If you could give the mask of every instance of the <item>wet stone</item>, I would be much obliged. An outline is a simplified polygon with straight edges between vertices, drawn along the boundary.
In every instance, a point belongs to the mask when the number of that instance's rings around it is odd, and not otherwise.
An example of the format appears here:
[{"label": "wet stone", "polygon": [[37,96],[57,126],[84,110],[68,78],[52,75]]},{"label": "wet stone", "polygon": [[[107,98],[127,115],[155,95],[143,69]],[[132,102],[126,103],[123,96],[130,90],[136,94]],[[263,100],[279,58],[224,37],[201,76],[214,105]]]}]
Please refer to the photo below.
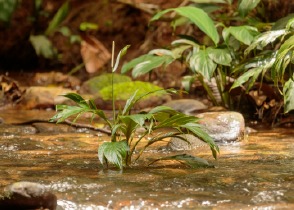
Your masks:
[{"label": "wet stone", "polygon": [[204,130],[217,142],[227,142],[239,140],[242,140],[245,130],[245,122],[244,118],[241,113],[229,111],[225,111],[223,112],[207,112],[196,115],[197,117],[201,118],[199,122],[202,125]]},{"label": "wet stone", "polygon": [[46,190],[45,186],[38,183],[22,181],[21,182],[17,182],[10,185],[5,188],[3,196],[0,199],[0,209],[44,209],[55,210],[57,205],[57,197],[52,193]]},{"label": "wet stone", "polygon": [[31,124],[41,133],[65,133],[76,132],[76,129],[73,127],[69,125],[63,124],[47,123],[43,122],[40,122],[36,123]]},{"label": "wet stone", "polygon": [[35,127],[31,126],[19,126],[4,124],[0,124],[0,134],[3,135],[11,134],[15,135],[30,134],[35,134],[37,133],[37,129]]}]

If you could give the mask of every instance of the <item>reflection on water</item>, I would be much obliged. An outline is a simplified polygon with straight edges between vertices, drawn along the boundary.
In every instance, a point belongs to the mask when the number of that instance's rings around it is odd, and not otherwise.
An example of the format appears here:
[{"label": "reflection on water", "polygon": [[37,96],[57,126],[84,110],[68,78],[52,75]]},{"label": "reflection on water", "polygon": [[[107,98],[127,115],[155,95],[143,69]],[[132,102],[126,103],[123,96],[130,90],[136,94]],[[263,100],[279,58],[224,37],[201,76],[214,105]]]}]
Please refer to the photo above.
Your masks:
[{"label": "reflection on water", "polygon": [[[46,134],[27,132],[20,132],[15,128],[11,132],[0,130],[0,180],[1,190],[6,185],[21,180],[38,182],[43,184],[58,196],[58,205],[64,209],[193,209],[197,208],[206,209],[294,209],[294,136],[294,131],[283,129],[262,131],[249,137],[244,141],[220,145],[221,153],[217,161],[212,160],[210,152],[204,151],[197,151],[197,155],[205,158],[216,165],[216,168],[198,169],[190,169],[173,162],[166,162],[148,167],[142,166],[148,158],[160,157],[164,153],[153,148],[144,153],[144,159],[138,166],[123,171],[111,170],[103,170],[97,158],[97,147],[104,141],[108,140],[107,136],[91,132],[82,132],[58,134]],[[28,127],[25,131],[31,131]]]}]

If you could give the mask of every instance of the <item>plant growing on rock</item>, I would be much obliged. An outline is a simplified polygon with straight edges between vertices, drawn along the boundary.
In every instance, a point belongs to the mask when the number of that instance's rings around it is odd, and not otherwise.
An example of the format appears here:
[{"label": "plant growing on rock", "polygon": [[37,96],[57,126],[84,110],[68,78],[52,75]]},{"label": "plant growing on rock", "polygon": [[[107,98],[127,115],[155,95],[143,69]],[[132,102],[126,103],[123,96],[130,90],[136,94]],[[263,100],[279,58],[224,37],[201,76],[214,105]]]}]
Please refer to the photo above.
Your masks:
[{"label": "plant growing on rock", "polygon": [[[76,106],[62,105],[57,105],[56,109],[59,113],[52,117],[51,121],[59,123],[72,116],[76,116],[75,121],[82,114],[86,112],[92,113],[92,120],[96,116],[100,117],[107,125],[111,130],[110,142],[105,142],[100,145],[98,151],[98,158],[102,164],[108,166],[108,163],[114,164],[121,169],[132,165],[132,163],[138,159],[146,148],[155,143],[170,137],[178,137],[184,141],[188,141],[181,135],[188,133],[198,137],[209,145],[214,158],[217,158],[217,153],[220,151],[218,147],[207,133],[202,130],[201,126],[197,123],[198,118],[193,116],[189,116],[176,111],[169,107],[163,106],[158,106],[147,112],[132,114],[131,111],[135,104],[143,98],[155,92],[161,92],[174,93],[175,91],[171,89],[166,90],[162,89],[138,96],[138,91],[135,91],[131,97],[127,100],[123,110],[116,111],[114,105],[115,101],[112,97],[113,107],[113,115],[112,119],[107,117],[102,109],[98,109],[92,100],[85,100],[81,95],[74,93],[63,95],[76,103]],[[192,156],[180,155],[171,157],[170,159],[181,161],[186,163],[192,167],[197,167],[202,160]],[[114,58],[112,57],[112,74],[117,70],[120,58],[126,53],[128,46],[126,47],[120,51],[117,57],[115,65],[113,65]],[[144,143],[143,147],[139,149],[138,155],[134,158],[136,150],[137,152],[139,143]],[[136,130],[140,128],[142,130],[139,137],[136,136]],[[142,141],[149,135],[148,141]],[[169,158],[165,158],[161,160],[168,159]]]}]

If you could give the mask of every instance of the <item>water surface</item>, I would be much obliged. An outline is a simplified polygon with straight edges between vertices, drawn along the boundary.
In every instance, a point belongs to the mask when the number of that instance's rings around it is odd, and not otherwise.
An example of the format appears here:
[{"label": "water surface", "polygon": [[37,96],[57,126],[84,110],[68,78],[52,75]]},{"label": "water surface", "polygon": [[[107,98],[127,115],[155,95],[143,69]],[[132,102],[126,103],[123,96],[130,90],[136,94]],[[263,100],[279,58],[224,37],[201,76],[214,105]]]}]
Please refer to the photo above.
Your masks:
[{"label": "water surface", "polygon": [[198,169],[191,169],[175,162],[160,162],[149,167],[144,166],[148,159],[176,154],[156,149],[163,144],[156,145],[145,152],[140,163],[132,168],[121,171],[115,169],[105,170],[100,164],[97,157],[97,147],[104,141],[110,140],[107,135],[83,129],[73,130],[66,132],[36,133],[31,125],[14,126],[2,124],[0,128],[0,188],[17,181],[30,181],[42,183],[58,196],[58,205],[64,209],[205,209],[294,209],[294,129],[280,129],[264,130],[250,135],[244,141],[219,145],[221,152],[217,161],[213,160],[208,150],[191,152],[206,159],[217,166],[216,168]]}]

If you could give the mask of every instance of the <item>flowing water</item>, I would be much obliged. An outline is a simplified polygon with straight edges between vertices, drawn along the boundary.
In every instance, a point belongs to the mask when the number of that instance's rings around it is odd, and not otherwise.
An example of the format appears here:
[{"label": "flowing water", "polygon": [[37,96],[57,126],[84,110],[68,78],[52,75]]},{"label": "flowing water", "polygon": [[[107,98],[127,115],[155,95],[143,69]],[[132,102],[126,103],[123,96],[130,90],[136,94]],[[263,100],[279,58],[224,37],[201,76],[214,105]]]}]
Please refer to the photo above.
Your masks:
[{"label": "flowing water", "polygon": [[283,209],[294,209],[294,130],[290,128],[286,129],[279,129],[263,130],[249,135],[244,141],[219,145],[221,152],[217,161],[213,160],[209,151],[199,151],[193,152],[217,166],[213,168],[190,169],[178,163],[172,162],[159,162],[149,167],[143,166],[148,159],[168,155],[177,154],[157,149],[160,145],[156,145],[144,153],[140,164],[132,168],[121,171],[114,169],[105,170],[98,161],[97,154],[97,147],[104,141],[110,140],[107,135],[84,129],[50,132],[36,132],[35,128],[30,125],[15,126],[3,124],[0,127],[0,191],[5,186],[18,181],[31,181],[43,184],[58,196],[59,209],[180,209]]}]

